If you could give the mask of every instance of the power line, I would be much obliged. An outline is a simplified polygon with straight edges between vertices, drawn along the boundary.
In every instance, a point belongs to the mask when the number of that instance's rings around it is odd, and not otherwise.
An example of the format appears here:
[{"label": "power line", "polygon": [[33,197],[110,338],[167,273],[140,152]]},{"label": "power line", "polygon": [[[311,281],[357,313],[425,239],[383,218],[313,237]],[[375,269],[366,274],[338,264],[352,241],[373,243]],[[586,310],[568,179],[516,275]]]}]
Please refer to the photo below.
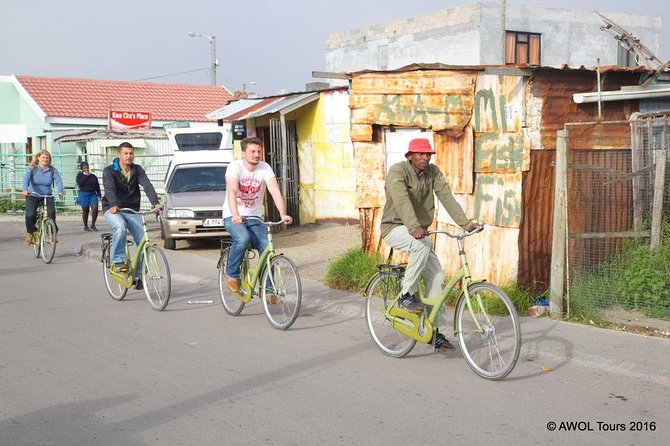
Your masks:
[{"label": "power line", "polygon": [[135,81],[139,81],[150,80],[169,77],[178,75],[191,73],[199,71],[210,70],[210,69],[211,68],[207,67],[206,68],[202,68],[186,71],[175,73],[164,75],[158,76],[139,79],[133,80]]}]

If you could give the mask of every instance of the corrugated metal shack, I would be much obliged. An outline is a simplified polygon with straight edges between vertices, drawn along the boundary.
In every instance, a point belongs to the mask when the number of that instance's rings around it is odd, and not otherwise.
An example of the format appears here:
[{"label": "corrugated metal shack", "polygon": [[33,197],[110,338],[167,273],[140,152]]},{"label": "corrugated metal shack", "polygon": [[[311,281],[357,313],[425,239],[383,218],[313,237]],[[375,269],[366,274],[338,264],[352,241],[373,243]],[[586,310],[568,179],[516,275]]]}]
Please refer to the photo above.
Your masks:
[{"label": "corrugated metal shack", "polygon": [[[412,128],[432,132],[436,153],[434,161],[446,175],[453,192],[469,217],[485,222],[489,227],[482,233],[465,241],[474,275],[499,283],[517,281],[526,288],[544,291],[549,285],[554,185],[553,165],[556,143],[556,132],[567,122],[598,120],[598,104],[575,104],[571,98],[574,93],[597,90],[597,75],[594,69],[551,68],[547,67],[450,66],[439,64],[416,64],[391,71],[362,71],[351,74],[350,107],[352,111],[351,130],[356,166],[357,206],[360,212],[364,250],[388,255],[389,249],[381,238],[379,228],[384,201],[384,178],[389,160],[384,137],[398,128]],[[636,84],[644,68],[600,67],[602,90],[614,90],[624,85]],[[627,120],[631,113],[639,109],[638,101],[623,101],[604,105],[601,120]],[[448,274],[458,268],[454,241],[445,237],[435,239],[435,248]],[[597,148],[599,126],[585,127],[584,148]],[[454,224],[440,205],[435,225],[446,228]]]}]

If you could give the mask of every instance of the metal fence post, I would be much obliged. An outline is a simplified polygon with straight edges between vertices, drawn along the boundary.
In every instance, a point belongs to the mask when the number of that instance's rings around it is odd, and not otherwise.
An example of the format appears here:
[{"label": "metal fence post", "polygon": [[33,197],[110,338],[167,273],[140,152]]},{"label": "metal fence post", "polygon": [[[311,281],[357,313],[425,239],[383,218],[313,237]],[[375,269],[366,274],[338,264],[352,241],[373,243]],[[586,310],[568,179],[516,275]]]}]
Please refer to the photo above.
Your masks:
[{"label": "metal fence post", "polygon": [[563,301],[565,274],[566,242],[567,223],[566,218],[567,202],[567,140],[568,134],[567,130],[559,130],[557,134],[555,169],[555,184],[553,218],[552,245],[550,285],[550,316],[555,317],[563,317]]},{"label": "metal fence post", "polygon": [[650,250],[656,250],[660,246],[663,215],[663,200],[665,185],[666,157],[666,148],[664,142],[662,146],[654,151],[655,159],[655,174],[652,215]]}]

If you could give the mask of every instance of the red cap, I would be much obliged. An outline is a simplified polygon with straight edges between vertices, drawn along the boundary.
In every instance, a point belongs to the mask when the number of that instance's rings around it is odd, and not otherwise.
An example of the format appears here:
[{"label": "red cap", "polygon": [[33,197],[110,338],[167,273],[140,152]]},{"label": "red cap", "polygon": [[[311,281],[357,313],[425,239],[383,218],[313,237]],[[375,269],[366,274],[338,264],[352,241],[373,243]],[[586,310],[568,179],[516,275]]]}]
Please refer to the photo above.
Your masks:
[{"label": "red cap", "polygon": [[435,152],[431,146],[429,140],[425,138],[417,138],[410,141],[409,144],[407,154],[406,152],[405,157],[407,157],[412,153],[426,153],[435,154]]}]

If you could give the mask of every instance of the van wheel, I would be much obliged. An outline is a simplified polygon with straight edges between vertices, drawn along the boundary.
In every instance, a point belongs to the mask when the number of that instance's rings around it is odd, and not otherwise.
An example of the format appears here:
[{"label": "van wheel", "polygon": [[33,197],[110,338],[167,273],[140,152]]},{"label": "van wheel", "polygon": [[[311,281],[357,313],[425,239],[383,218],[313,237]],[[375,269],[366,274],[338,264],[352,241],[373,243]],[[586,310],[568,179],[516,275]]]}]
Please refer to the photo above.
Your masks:
[{"label": "van wheel", "polygon": [[172,238],[165,237],[164,240],[164,248],[170,250],[175,250],[176,248],[176,240]]}]

